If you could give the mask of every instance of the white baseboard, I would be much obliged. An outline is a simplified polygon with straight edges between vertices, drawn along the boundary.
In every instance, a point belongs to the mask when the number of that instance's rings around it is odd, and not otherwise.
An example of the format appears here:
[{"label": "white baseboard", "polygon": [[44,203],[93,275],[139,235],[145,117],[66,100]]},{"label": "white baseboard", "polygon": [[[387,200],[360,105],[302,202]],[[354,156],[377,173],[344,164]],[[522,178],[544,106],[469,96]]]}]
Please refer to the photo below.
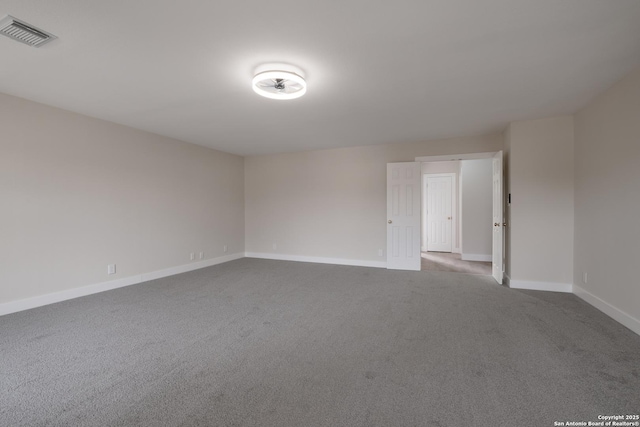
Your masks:
[{"label": "white baseboard", "polygon": [[514,280],[509,278],[509,287],[513,289],[537,290],[542,291],[547,291],[568,293],[572,293],[573,284],[567,283],[560,283],[544,282],[530,281]]},{"label": "white baseboard", "polygon": [[[462,253],[460,248],[453,248],[451,252],[451,253],[460,254]],[[421,252],[429,252],[427,247],[421,247]]]},{"label": "white baseboard", "polygon": [[573,287],[574,294],[583,300],[596,308],[634,332],[640,336],[640,320],[637,319],[610,304],[586,290],[585,290],[575,285]]},{"label": "white baseboard", "polygon": [[182,265],[152,272],[141,274],[141,282],[149,281],[182,273],[212,266],[239,259],[244,258],[244,253],[237,253],[196,262]]},{"label": "white baseboard", "polygon": [[291,261],[342,265],[357,266],[381,268],[386,268],[386,261],[377,261],[357,260],[341,258],[332,258],[307,256],[291,255],[271,253],[264,253],[246,252],[245,255],[248,258],[255,258],[277,260]]},{"label": "white baseboard", "polygon": [[38,296],[0,304],[0,316],[33,308],[106,291],[136,284],[152,280],[203,268],[245,257],[243,253],[238,253],[230,255],[219,257],[183,265],[109,281],[42,295]]},{"label": "white baseboard", "polygon": [[491,254],[468,254],[462,253],[461,255],[461,259],[467,261],[475,261],[492,262],[492,258],[493,258]]},{"label": "white baseboard", "polygon": [[[451,253],[460,254],[462,253],[460,248],[453,248]],[[421,247],[421,252],[428,252],[428,248],[426,247]]]}]

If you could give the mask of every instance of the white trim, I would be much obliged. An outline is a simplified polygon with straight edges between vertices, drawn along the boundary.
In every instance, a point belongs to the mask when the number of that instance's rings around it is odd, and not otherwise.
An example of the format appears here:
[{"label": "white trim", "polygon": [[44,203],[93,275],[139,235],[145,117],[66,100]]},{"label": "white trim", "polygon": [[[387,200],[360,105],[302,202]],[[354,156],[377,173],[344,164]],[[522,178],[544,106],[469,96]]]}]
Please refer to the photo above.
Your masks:
[{"label": "white trim", "polygon": [[515,280],[509,279],[509,287],[513,289],[523,289],[530,290],[547,291],[568,293],[572,293],[572,289],[573,285],[569,283],[561,283],[545,282],[529,281]]},{"label": "white trim", "polygon": [[482,159],[493,158],[497,152],[482,152],[480,153],[459,154],[443,155],[427,156],[415,157],[415,162],[426,162],[449,161],[472,160],[478,159]]},{"label": "white trim", "polygon": [[462,253],[461,256],[461,260],[470,261],[475,261],[492,262],[492,254],[468,254]]},{"label": "white trim", "polygon": [[574,294],[594,307],[639,335],[640,335],[640,321],[627,313],[617,308],[586,290],[578,286],[574,285],[573,288]]},{"label": "white trim", "polygon": [[232,254],[187,264],[147,273],[140,274],[141,282],[153,280],[203,268],[239,259],[244,258],[244,252]]},{"label": "white trim", "polygon": [[[452,249],[452,253],[457,254],[461,254],[461,248],[457,247],[455,247]],[[421,252],[429,252],[427,248],[422,246],[421,247]]]},{"label": "white trim", "polygon": [[509,276],[503,270],[503,281],[502,285],[507,286],[505,287],[510,287],[510,284],[511,280]]},{"label": "white trim", "polygon": [[118,288],[140,283],[139,275],[124,278],[60,291],[0,304],[0,315],[4,315],[34,308],[59,302],[89,295]]},{"label": "white trim", "polygon": [[459,213],[457,220],[457,232],[455,245],[460,246],[453,252],[462,255],[463,237],[463,223],[462,225],[463,218],[462,214],[463,210],[463,197],[462,174],[462,162],[458,162],[458,181],[457,194],[458,198],[457,203],[457,213]]},{"label": "white trim", "polygon": [[264,253],[246,252],[244,257],[251,258],[255,258],[277,260],[303,262],[329,264],[355,266],[382,268],[386,268],[387,263],[383,261],[376,261],[360,260],[340,258],[334,258],[305,256],[268,253]]},{"label": "white trim", "polygon": [[89,285],[14,301],[0,304],[0,316],[12,313],[59,302],[89,295],[153,280],[207,267],[242,258],[245,257],[243,253],[233,254],[178,266],[156,271]]}]

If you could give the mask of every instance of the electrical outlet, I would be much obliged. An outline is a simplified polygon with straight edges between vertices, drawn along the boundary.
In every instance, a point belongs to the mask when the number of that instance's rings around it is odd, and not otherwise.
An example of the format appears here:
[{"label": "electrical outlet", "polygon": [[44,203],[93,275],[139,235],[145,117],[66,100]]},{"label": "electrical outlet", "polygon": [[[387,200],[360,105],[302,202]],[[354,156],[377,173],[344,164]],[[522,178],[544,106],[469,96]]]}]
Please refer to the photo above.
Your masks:
[{"label": "electrical outlet", "polygon": [[378,249],[378,256],[382,257],[383,255],[383,249]]},{"label": "electrical outlet", "polygon": [[223,252],[224,252],[226,253],[228,249],[227,245],[224,245],[223,248]]},{"label": "electrical outlet", "polygon": [[199,252],[199,258],[201,261],[204,257],[204,252],[200,251],[202,252]]},{"label": "electrical outlet", "polygon": [[273,250],[277,250],[277,243],[273,243],[272,246]]},{"label": "electrical outlet", "polygon": [[588,283],[588,274],[587,272],[583,272],[583,283],[586,284]]},{"label": "electrical outlet", "polygon": [[190,260],[192,260],[192,262],[195,258],[195,254],[196,253],[192,252],[190,254]]},{"label": "electrical outlet", "polygon": [[110,275],[116,274],[116,266],[115,264],[111,264],[107,266],[107,274]]}]

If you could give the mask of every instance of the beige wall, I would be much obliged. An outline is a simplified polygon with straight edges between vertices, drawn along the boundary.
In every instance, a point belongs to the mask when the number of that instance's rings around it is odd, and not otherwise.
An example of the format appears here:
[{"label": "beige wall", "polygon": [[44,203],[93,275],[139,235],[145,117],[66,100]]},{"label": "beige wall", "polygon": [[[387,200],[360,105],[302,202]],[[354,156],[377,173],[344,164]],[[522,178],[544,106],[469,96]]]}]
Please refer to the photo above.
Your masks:
[{"label": "beige wall", "polygon": [[[386,249],[386,164],[390,162],[412,161],[419,156],[458,154],[498,151],[502,149],[503,142],[501,135],[463,138],[416,143],[347,148],[266,156],[246,157],[245,162],[246,252],[373,261],[385,261],[387,256],[378,257],[378,249]],[[276,250],[271,246],[277,244]]]},{"label": "beige wall", "polygon": [[[575,198],[576,202],[575,225],[575,283],[601,300],[636,319],[636,333],[640,314],[640,286],[638,278],[638,262],[640,255],[640,69],[619,82],[592,102],[576,115]],[[587,284],[582,281],[584,272],[588,273]]]},{"label": "beige wall", "polygon": [[515,281],[540,282],[563,285],[569,289],[573,281],[573,217],[574,213],[573,196],[573,116],[564,116],[546,119],[511,123],[508,131],[509,149],[508,190],[511,194],[509,220],[510,280]]},{"label": "beige wall", "polygon": [[492,256],[493,226],[493,159],[479,159],[477,160],[465,160],[461,162],[461,190],[462,234],[462,259],[473,259],[475,255]]},{"label": "beige wall", "polygon": [[[243,158],[76,114],[13,97],[0,94],[0,197],[2,201],[0,212],[0,303],[26,298],[191,263],[189,253],[203,251],[206,259],[223,256],[223,245],[228,245],[228,254],[244,252],[244,235]],[[117,264],[117,275],[107,275],[107,264]]]}]

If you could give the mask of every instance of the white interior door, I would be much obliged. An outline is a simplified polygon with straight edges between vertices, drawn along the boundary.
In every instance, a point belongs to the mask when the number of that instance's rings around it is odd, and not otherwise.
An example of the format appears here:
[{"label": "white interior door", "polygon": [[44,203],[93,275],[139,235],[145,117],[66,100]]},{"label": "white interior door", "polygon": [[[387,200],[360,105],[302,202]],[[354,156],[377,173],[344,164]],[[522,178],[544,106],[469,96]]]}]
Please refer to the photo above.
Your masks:
[{"label": "white interior door", "polygon": [[421,267],[420,234],[421,164],[417,162],[407,162],[403,163],[387,163],[387,269],[412,270],[420,271]]},{"label": "white interior door", "polygon": [[503,226],[504,221],[503,208],[503,185],[502,181],[503,173],[502,162],[503,154],[500,150],[493,158],[493,231],[492,254],[492,275],[498,283],[502,284],[503,280],[503,253],[504,249]]},{"label": "white interior door", "polygon": [[427,176],[426,182],[427,204],[427,251],[452,252],[452,178],[448,176],[442,177],[433,177]]}]

